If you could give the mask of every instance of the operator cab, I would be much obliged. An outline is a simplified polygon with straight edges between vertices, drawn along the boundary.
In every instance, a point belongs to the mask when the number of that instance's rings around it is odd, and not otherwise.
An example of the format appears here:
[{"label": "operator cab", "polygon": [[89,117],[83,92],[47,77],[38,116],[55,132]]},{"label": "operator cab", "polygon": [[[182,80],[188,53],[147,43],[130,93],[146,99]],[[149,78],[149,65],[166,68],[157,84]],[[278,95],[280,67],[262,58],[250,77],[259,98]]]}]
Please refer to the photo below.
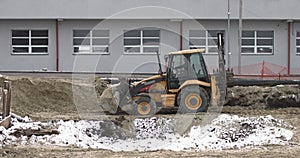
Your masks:
[{"label": "operator cab", "polygon": [[177,89],[179,88],[181,84],[188,80],[197,80],[207,82],[209,82],[209,78],[206,67],[204,59],[202,55],[204,51],[203,49],[196,49],[192,50],[187,50],[176,52],[169,53],[168,60],[168,82],[168,89]]}]

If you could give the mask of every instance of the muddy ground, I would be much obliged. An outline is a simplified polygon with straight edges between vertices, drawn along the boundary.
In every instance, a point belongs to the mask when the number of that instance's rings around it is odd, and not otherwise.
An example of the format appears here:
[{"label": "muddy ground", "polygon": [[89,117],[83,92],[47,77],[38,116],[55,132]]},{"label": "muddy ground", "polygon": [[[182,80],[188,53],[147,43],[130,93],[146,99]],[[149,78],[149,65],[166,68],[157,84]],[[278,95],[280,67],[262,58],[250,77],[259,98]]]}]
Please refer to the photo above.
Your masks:
[{"label": "muddy ground", "polygon": [[[0,149],[0,156],[3,157],[101,157],[184,157],[278,157],[300,157],[300,86],[277,86],[275,87],[234,87],[229,89],[228,94],[228,101],[227,105],[223,107],[223,113],[235,114],[242,116],[260,116],[271,115],[276,118],[282,119],[296,128],[294,137],[288,146],[271,146],[249,147],[238,150],[212,151],[206,152],[182,152],[166,151],[144,152],[114,152],[106,150],[83,149],[72,147],[44,146],[7,146]],[[64,120],[77,119],[102,119],[115,120],[121,116],[104,115],[97,104],[98,100],[97,95],[101,94],[106,85],[103,81],[86,78],[74,81],[70,79],[55,79],[27,77],[7,77],[11,80],[13,89],[12,94],[12,112],[22,116],[28,116],[37,121],[43,121],[63,119]],[[195,116],[195,120],[202,120],[204,113],[200,113]],[[163,114],[158,114],[157,117],[170,117]],[[132,116],[125,116],[126,120],[131,120]],[[5,78],[0,78],[1,84]]]}]

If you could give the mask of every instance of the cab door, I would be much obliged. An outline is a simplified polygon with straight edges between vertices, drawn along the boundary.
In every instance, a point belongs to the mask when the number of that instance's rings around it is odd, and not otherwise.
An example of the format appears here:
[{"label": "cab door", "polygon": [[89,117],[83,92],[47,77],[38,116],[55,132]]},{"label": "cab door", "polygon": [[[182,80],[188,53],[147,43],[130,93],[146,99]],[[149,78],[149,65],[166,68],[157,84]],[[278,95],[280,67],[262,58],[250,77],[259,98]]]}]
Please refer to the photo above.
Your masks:
[{"label": "cab door", "polygon": [[199,80],[207,82],[209,80],[206,68],[205,63],[201,54],[199,53],[193,53],[191,54],[178,54],[171,56],[170,63],[170,65],[168,69],[168,89],[178,89],[185,81],[190,80]]}]

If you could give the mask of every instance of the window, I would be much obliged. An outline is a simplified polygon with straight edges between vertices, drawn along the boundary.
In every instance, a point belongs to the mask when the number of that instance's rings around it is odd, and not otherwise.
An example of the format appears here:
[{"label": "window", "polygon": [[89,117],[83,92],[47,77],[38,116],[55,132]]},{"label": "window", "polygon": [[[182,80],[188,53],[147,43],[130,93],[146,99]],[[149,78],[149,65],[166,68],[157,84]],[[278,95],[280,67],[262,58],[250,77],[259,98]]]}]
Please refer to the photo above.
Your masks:
[{"label": "window", "polygon": [[47,53],[48,51],[48,30],[12,30],[12,53],[17,54],[28,54]]},{"label": "window", "polygon": [[297,32],[296,43],[296,54],[300,55],[300,32]]},{"label": "window", "polygon": [[109,30],[73,30],[73,52],[76,54],[108,54],[109,50]]},{"label": "window", "polygon": [[152,54],[158,52],[159,52],[160,42],[160,30],[132,30],[128,31],[125,31],[124,34],[124,52],[127,54]]},{"label": "window", "polygon": [[273,52],[273,44],[274,32],[272,31],[243,31],[242,34],[242,53],[245,54],[272,54]]},{"label": "window", "polygon": [[190,49],[205,49],[205,52],[209,54],[216,54],[218,53],[217,38],[218,38],[217,35],[219,33],[223,33],[223,35],[225,31],[223,30],[190,30],[189,33],[189,45]]}]

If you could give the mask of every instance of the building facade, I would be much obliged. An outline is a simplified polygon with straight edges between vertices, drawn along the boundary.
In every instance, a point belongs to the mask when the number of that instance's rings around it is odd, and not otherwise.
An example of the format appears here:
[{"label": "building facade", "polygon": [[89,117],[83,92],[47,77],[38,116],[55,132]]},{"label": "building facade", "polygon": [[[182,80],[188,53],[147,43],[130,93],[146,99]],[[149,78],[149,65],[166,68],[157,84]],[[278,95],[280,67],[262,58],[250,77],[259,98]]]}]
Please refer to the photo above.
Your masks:
[{"label": "building facade", "polygon": [[142,0],[56,0],[46,0],[42,1],[32,0],[6,0],[0,2],[0,71],[36,71],[43,70],[65,72],[154,72],[158,71],[156,52],[160,54],[161,60],[169,52],[184,49],[202,48],[206,50],[204,54],[209,70],[217,67],[217,57],[216,36],[219,31],[225,34],[226,58],[228,67],[233,67],[236,72],[240,64],[242,68],[240,74],[261,74],[261,64],[268,64],[274,67],[266,70],[271,74],[300,74],[300,10],[296,7],[300,6],[300,0],[243,0],[242,11],[242,35],[241,58],[239,58],[239,5],[239,0],[230,0],[230,29],[228,33],[228,0],[190,0],[186,1],[176,0],[160,0],[156,1]]}]

